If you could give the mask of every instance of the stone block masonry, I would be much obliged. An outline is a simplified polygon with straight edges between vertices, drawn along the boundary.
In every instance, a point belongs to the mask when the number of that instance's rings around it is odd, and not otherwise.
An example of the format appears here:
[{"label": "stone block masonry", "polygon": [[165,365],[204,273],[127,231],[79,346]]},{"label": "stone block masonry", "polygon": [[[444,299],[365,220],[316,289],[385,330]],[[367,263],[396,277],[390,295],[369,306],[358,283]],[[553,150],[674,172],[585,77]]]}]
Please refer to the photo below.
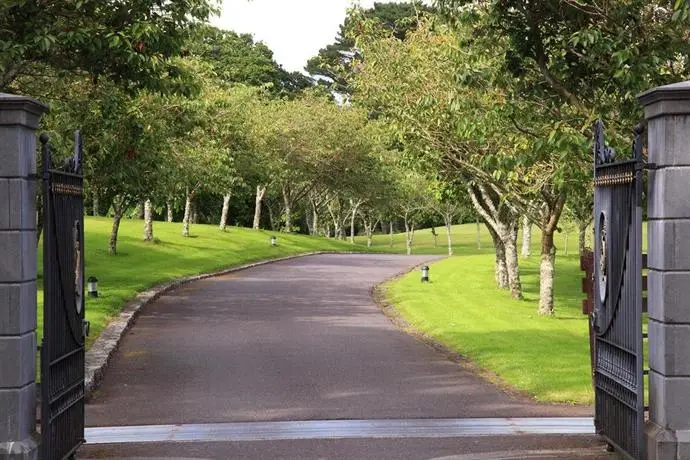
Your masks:
[{"label": "stone block masonry", "polygon": [[41,116],[47,109],[44,105],[29,98],[0,93],[0,460],[35,460],[38,455],[38,438],[36,432],[36,311],[37,307],[36,288],[37,265],[36,222],[36,130]]},{"label": "stone block masonry", "polygon": [[650,419],[646,427],[647,455],[648,460],[690,459],[690,301],[690,187],[690,81],[652,89],[639,96],[639,101],[645,108],[645,117],[648,122],[648,161],[651,166],[648,196],[648,250],[649,280],[648,301],[649,309]]}]

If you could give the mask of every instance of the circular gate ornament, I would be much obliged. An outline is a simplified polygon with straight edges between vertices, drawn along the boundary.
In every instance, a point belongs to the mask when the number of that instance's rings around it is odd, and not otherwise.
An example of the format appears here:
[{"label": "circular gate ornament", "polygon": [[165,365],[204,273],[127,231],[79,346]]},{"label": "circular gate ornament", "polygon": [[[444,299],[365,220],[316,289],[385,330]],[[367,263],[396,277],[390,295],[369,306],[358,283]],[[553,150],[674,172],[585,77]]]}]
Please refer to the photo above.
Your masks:
[{"label": "circular gate ornament", "polygon": [[603,213],[600,218],[599,229],[599,268],[598,266],[599,277],[598,275],[600,300],[603,305],[607,297],[608,285],[607,281],[608,277],[608,252],[606,220]]}]

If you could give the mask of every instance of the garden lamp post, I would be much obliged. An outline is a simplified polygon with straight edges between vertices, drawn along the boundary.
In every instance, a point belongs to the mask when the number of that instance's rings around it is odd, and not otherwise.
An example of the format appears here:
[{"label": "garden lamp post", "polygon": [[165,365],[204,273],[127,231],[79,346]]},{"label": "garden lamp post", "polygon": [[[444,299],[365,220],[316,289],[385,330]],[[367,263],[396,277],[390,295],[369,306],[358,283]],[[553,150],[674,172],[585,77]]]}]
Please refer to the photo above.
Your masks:
[{"label": "garden lamp post", "polygon": [[427,265],[423,265],[421,269],[421,282],[429,282],[429,268]]},{"label": "garden lamp post", "polygon": [[93,276],[92,276],[88,278],[87,288],[89,297],[98,297],[98,279]]},{"label": "garden lamp post", "polygon": [[276,246],[277,244],[277,238],[274,236],[272,236],[271,239],[271,244],[272,246]]}]

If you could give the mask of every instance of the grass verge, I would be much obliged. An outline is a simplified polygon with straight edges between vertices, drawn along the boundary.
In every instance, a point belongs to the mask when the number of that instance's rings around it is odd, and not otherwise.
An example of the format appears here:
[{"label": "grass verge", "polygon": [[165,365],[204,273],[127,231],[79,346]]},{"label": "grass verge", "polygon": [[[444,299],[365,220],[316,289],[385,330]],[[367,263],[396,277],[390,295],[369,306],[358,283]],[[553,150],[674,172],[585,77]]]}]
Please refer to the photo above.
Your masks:
[{"label": "grass verge", "polygon": [[[555,317],[541,317],[537,314],[539,277],[538,232],[533,237],[532,256],[521,259],[520,264],[525,301],[516,301],[494,284],[493,253],[487,233],[483,230],[482,250],[477,247],[475,226],[469,225],[453,227],[454,256],[431,265],[431,284],[422,284],[416,272],[384,284],[381,288],[388,302],[394,305],[403,319],[416,329],[470,360],[495,382],[530,395],[540,402],[591,404],[593,400],[591,384],[587,319],[581,312],[581,277],[576,234],[569,234],[569,256],[563,255],[565,234],[558,237],[559,253],[556,264]],[[417,253],[439,253],[443,251],[433,247],[433,236],[426,231],[417,234]],[[381,236],[376,239],[375,250],[389,245],[388,238]],[[401,244],[402,238],[395,235],[393,249]],[[439,234],[439,243],[445,235]]]}]

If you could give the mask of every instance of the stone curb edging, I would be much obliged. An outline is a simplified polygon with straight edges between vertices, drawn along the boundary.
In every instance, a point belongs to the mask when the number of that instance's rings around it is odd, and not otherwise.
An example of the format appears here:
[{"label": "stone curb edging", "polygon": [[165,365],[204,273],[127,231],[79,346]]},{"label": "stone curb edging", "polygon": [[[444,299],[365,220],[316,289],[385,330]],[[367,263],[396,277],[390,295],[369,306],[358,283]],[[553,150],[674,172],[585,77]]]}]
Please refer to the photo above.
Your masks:
[{"label": "stone curb edging", "polygon": [[155,286],[145,291],[138,293],[134,299],[126,303],[118,315],[113,319],[109,323],[92,346],[86,353],[85,372],[85,394],[87,399],[99,384],[111,359],[118,347],[121,339],[134,322],[141,308],[157,300],[160,296],[188,283],[213,277],[217,277],[259,266],[309,256],[327,254],[366,254],[361,252],[329,251],[315,251],[255,262],[217,271],[183,278]]}]

